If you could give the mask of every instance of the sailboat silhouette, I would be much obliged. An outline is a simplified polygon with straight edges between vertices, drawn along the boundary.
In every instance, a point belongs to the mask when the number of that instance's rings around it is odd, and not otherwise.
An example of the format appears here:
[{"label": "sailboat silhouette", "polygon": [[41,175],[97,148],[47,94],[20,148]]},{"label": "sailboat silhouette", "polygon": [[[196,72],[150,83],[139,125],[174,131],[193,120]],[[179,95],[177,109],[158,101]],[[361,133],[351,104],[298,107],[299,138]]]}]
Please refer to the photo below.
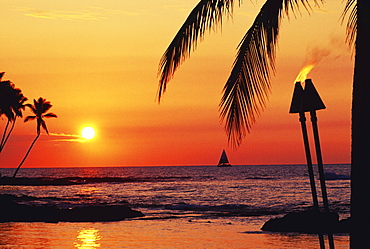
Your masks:
[{"label": "sailboat silhouette", "polygon": [[217,167],[231,167],[231,165],[228,160],[228,158],[226,154],[225,150],[223,150],[218,164]]}]

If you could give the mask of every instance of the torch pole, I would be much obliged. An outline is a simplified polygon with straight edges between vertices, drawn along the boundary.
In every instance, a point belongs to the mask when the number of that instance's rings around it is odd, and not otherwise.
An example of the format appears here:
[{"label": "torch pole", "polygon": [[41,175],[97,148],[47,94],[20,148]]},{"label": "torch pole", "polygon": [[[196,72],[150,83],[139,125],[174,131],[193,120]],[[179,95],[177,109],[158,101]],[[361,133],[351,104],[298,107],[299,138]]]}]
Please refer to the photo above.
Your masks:
[{"label": "torch pole", "polygon": [[324,207],[325,212],[329,213],[329,206],[326,188],[324,171],[323,166],[322,156],[320,143],[318,131],[317,120],[316,111],[310,111],[312,126],[314,138],[316,153],[318,168],[320,180],[320,184],[321,188],[323,201]]},{"label": "torch pole", "polygon": [[[322,157],[320,142],[319,138],[317,120],[316,111],[314,111],[316,110],[310,111],[312,126],[314,138],[316,153],[318,168],[319,173],[322,196],[324,208],[325,213],[329,214],[329,205],[326,188],[324,171]],[[330,249],[334,249],[334,243],[333,234],[328,234],[329,246]]]},{"label": "torch pole", "polygon": [[[303,112],[299,112],[299,120],[301,124],[301,127],[304,145],[307,164],[311,190],[313,203],[313,207],[316,212],[317,212],[321,211],[319,209],[317,193],[315,184],[313,167],[312,165],[312,161],[309,143],[308,135],[307,130],[305,113]],[[319,237],[320,249],[325,249],[325,243],[324,239],[323,234],[319,233],[318,235]]]},{"label": "torch pole", "polygon": [[311,190],[313,202],[313,206],[315,211],[319,211],[318,199],[317,194],[314,177],[314,173],[313,169],[311,156],[309,143],[307,131],[306,120],[305,113],[303,112],[299,112],[299,120],[301,124],[302,133],[305,151],[306,159],[307,164]]},{"label": "torch pole", "polygon": [[[307,130],[305,112],[302,108],[303,95],[304,91],[301,85],[301,82],[296,82],[295,85],[291,104],[289,113],[299,113],[299,120],[301,124],[301,127],[303,139],[306,158],[308,169],[310,184],[314,211],[318,213],[320,212],[318,202],[317,191],[316,191],[314,175],[311,155]],[[322,233],[318,233],[320,246],[320,249],[325,249],[325,244],[324,237]]]}]

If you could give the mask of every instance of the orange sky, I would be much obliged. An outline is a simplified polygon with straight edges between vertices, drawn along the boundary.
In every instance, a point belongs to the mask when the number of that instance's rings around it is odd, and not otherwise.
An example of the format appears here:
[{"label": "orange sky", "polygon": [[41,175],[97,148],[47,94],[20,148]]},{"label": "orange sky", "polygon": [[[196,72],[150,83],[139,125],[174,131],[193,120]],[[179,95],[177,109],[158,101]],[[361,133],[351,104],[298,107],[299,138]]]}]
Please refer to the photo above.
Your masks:
[{"label": "orange sky", "polygon": [[[350,114],[353,61],[351,52],[345,44],[345,25],[341,25],[340,17],[344,4],[339,1],[330,0],[309,16],[302,8],[302,14],[283,19],[277,54],[277,73],[272,79],[272,93],[266,108],[239,149],[234,152],[227,144],[227,138],[219,121],[218,106],[221,96],[221,92],[230,72],[238,43],[251,24],[263,1],[254,2],[246,1],[240,8],[236,5],[234,18],[227,21],[221,30],[208,34],[198,48],[180,68],[170,83],[160,105],[155,100],[157,89],[157,71],[159,59],[195,4],[198,0],[130,1],[107,0],[51,1],[2,0],[0,4],[0,25],[3,37],[0,52],[0,71],[6,72],[2,80],[11,80],[30,99],[44,97],[54,105],[50,111],[58,115],[58,119],[46,119],[51,136],[43,133],[23,167],[184,165],[209,165],[216,164],[223,148],[227,150],[231,164],[288,164],[305,162],[302,139],[297,115],[288,113],[295,79],[308,57],[308,52],[318,48],[327,54],[309,74],[328,109],[318,112],[320,134],[324,163],[346,163],[350,161]],[[35,135],[35,123],[18,121],[15,130],[0,156],[0,167],[17,167]],[[81,129],[87,125],[95,128],[97,135],[94,139],[84,142],[79,139]],[[7,121],[2,118],[0,125],[1,132]],[[27,109],[24,115],[31,115]]]}]

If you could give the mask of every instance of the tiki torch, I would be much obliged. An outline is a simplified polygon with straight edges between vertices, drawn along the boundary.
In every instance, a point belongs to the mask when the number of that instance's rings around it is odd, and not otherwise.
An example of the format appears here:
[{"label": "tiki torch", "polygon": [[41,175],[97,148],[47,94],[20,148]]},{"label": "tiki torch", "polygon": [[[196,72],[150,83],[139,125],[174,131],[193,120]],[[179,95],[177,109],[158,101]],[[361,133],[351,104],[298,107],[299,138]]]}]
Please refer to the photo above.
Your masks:
[{"label": "tiki torch", "polygon": [[301,82],[296,82],[295,85],[291,104],[289,113],[299,113],[299,120],[301,124],[301,127],[302,133],[307,164],[311,190],[314,210],[319,211],[318,200],[315,184],[314,175],[311,156],[307,130],[305,113],[302,109],[302,103],[304,92],[304,91],[301,85]]},{"label": "tiki torch", "polygon": [[[305,87],[301,95],[300,110],[299,108],[300,117],[303,116],[305,112],[310,112],[311,121],[312,125],[315,148],[317,160],[318,169],[319,173],[321,190],[323,201],[325,213],[329,214],[329,206],[326,188],[322,157],[321,149],[318,130],[316,111],[317,110],[325,109],[326,108],[324,104],[314,86],[311,79],[305,79]],[[332,249],[334,248],[334,240],[332,234],[328,234],[329,246]],[[322,242],[320,237],[320,247]],[[310,177],[310,181],[312,181],[311,176]],[[298,109],[293,109],[294,111]]]},{"label": "tiki torch", "polygon": [[324,207],[325,212],[329,212],[329,208],[327,195],[325,181],[324,171],[323,166],[321,149],[318,131],[317,118],[316,114],[316,110],[324,109],[326,108],[314,86],[311,79],[306,79],[305,84],[304,93],[302,99],[302,108],[301,106],[303,112],[310,112],[311,121],[312,125],[314,139],[316,152],[317,161],[320,180],[320,184],[321,188]]},{"label": "tiki torch", "polygon": [[[313,168],[311,155],[307,130],[305,113],[302,108],[302,104],[304,96],[304,91],[302,87],[301,82],[296,82],[295,85],[291,104],[289,113],[299,113],[299,120],[301,125],[301,129],[302,133],[307,164],[310,183],[312,197],[314,210],[317,212],[320,212],[318,202],[317,192],[316,189]],[[319,233],[319,239],[320,249],[325,249],[325,244],[323,234]]]},{"label": "tiki torch", "polygon": [[[326,188],[324,171],[322,158],[321,147],[319,137],[317,121],[316,110],[324,109],[326,108],[319,95],[313,84],[311,79],[306,79],[305,84],[304,93],[302,99],[302,111],[309,111],[310,113],[311,120],[314,139],[317,161],[318,169],[319,173],[320,183],[324,208],[325,213],[329,214],[329,206]],[[334,240],[332,234],[328,234],[329,246],[332,249],[334,249]]]}]

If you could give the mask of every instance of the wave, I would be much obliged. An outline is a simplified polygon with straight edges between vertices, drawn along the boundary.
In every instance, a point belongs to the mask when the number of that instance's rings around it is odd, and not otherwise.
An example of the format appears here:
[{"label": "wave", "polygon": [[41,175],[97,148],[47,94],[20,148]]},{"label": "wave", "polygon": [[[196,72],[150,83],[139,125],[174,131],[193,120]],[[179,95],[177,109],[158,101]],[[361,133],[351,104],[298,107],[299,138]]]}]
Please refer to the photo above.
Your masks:
[{"label": "wave", "polygon": [[[219,217],[244,217],[273,215],[274,216],[279,215],[283,215],[292,212],[300,212],[314,209],[313,206],[308,203],[286,203],[285,205],[261,206],[256,205],[236,204],[208,205],[191,204],[184,202],[179,203],[160,205],[159,204],[153,205],[133,205],[136,207],[154,209],[161,209],[173,211],[176,211],[180,213],[189,213],[205,215],[209,215]],[[341,203],[334,203],[330,205],[331,211],[339,213],[349,213],[349,205]]]},{"label": "wave", "polygon": [[275,215],[280,214],[285,212],[285,210],[277,209],[273,209],[269,207],[257,207],[248,205],[240,204],[234,204],[212,205],[201,205],[182,203],[175,204],[169,204],[164,206],[164,208],[170,210],[185,211],[200,212],[208,215],[210,214],[216,216],[234,216],[245,217],[254,216],[271,215]]},{"label": "wave", "polygon": [[260,176],[262,177],[247,177],[244,179],[259,180],[278,180],[278,178],[274,177],[266,177]]}]

